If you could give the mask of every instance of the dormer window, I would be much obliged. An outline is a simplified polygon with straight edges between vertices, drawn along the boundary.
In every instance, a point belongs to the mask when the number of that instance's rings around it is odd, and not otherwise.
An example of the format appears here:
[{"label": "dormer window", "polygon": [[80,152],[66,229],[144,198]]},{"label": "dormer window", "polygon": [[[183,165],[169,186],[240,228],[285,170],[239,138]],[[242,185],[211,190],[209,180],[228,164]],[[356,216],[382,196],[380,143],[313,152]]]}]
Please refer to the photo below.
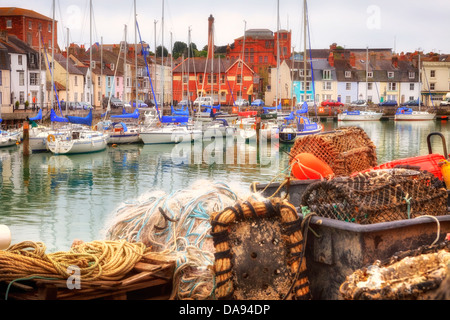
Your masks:
[{"label": "dormer window", "polygon": [[345,78],[351,78],[351,71],[345,71]]},{"label": "dormer window", "polygon": [[323,70],[323,79],[326,79],[331,80],[331,70]]},{"label": "dormer window", "polygon": [[91,68],[94,69],[95,69],[96,65],[96,61],[91,61]]},{"label": "dormer window", "polygon": [[409,79],[415,79],[415,72],[409,72]]},{"label": "dormer window", "polygon": [[373,78],[373,72],[367,72],[367,77],[369,78]]},{"label": "dormer window", "polygon": [[387,73],[388,77],[389,78],[394,78],[394,72],[389,72]]}]

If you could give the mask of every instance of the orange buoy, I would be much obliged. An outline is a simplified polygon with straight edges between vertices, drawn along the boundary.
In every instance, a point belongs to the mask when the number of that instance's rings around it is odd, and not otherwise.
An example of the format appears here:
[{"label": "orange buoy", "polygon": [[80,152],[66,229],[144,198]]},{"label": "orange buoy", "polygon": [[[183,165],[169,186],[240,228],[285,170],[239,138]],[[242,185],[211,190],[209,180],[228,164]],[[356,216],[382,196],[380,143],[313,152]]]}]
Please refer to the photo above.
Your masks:
[{"label": "orange buoy", "polygon": [[299,153],[295,158],[294,162],[292,166],[292,173],[294,177],[300,180],[317,179],[326,178],[334,174],[330,166],[312,154],[310,153]]}]

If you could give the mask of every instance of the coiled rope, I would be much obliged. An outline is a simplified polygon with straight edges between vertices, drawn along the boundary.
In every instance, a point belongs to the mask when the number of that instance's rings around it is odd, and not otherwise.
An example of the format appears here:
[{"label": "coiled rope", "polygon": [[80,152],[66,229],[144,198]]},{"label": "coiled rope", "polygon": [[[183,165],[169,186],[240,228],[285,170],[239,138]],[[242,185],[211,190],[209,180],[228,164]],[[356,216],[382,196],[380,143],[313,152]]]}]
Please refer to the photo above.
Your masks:
[{"label": "coiled rope", "polygon": [[0,251],[0,281],[11,281],[23,278],[38,277],[56,279],[67,279],[73,275],[74,266],[77,268],[77,276],[81,280],[89,281],[94,280],[120,280],[127,274],[149,249],[143,243],[130,243],[124,240],[118,241],[97,241],[82,243],[65,252],[46,253],[46,246],[41,242],[25,241],[14,245],[6,250]]}]

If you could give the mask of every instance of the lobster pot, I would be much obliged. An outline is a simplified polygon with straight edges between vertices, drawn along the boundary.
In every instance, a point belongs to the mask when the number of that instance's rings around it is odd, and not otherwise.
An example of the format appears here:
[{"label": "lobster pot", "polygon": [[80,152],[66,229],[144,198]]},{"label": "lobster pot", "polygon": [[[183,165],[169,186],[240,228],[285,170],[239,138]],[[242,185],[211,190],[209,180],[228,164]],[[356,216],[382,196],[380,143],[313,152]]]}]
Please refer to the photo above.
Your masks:
[{"label": "lobster pot", "polygon": [[347,300],[441,300],[447,299],[450,292],[449,282],[450,252],[449,242],[445,242],[439,245],[423,247],[417,249],[401,252],[394,256],[384,262],[377,261],[373,264],[367,267],[357,270],[347,277],[340,287],[339,291],[343,298]]},{"label": "lobster pot", "polygon": [[323,217],[362,224],[368,224],[414,218],[425,214],[434,216],[447,215],[447,193],[441,181],[429,172],[404,169],[385,169],[383,170],[374,170],[349,177],[339,177],[329,180],[318,181],[310,185],[305,191],[302,197],[301,204],[318,215]]},{"label": "lobster pot", "polygon": [[321,134],[309,135],[297,138],[290,152],[292,164],[296,155],[300,153],[310,153],[326,163],[330,166],[336,176],[346,176],[350,174],[371,168],[377,165],[376,147],[364,130],[358,127],[343,127],[337,130]]}]

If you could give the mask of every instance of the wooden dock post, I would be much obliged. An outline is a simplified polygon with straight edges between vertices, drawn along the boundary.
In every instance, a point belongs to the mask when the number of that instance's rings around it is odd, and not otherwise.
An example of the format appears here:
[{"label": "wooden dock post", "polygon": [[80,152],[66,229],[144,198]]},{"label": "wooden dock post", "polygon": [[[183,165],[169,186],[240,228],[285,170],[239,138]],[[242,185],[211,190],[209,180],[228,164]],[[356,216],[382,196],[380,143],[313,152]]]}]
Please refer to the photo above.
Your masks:
[{"label": "wooden dock post", "polygon": [[29,156],[30,152],[29,145],[29,125],[28,121],[24,121],[23,126],[23,156]]}]

